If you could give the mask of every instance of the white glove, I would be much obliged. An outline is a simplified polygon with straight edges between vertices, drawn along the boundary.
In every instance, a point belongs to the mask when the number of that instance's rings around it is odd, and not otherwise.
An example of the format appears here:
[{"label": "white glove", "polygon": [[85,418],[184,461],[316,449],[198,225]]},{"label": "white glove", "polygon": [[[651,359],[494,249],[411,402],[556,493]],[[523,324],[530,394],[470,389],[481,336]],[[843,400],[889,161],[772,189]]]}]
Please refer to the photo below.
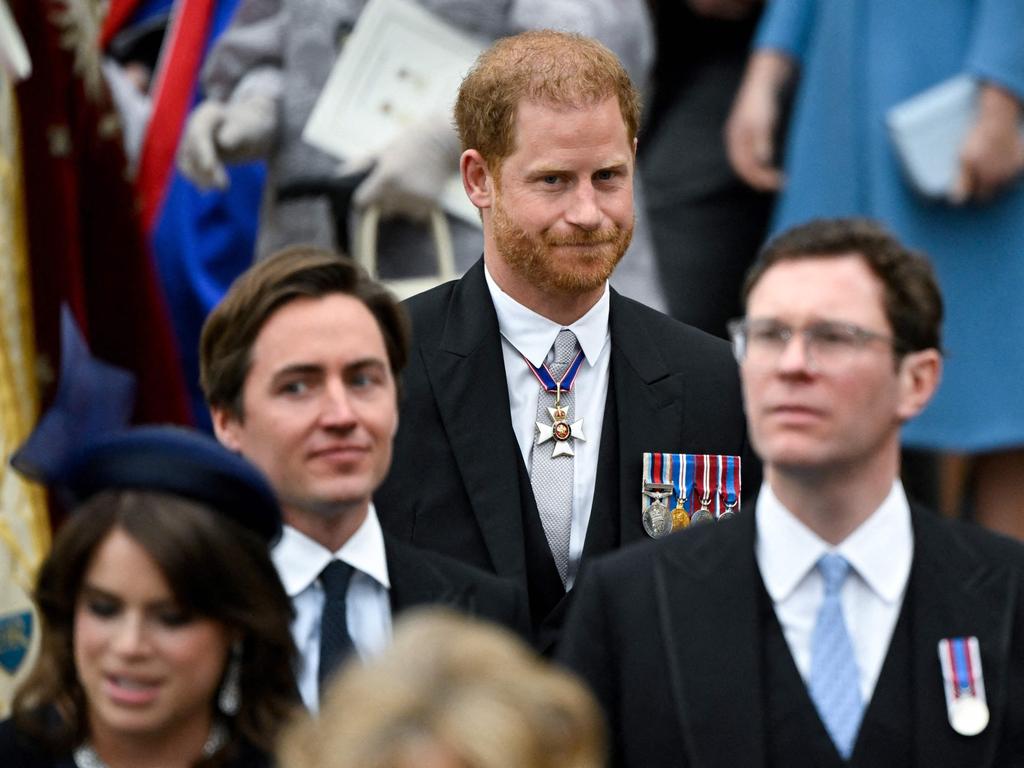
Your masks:
[{"label": "white glove", "polygon": [[137,170],[142,143],[151,115],[151,100],[132,78],[127,69],[109,57],[102,60],[102,71],[115,106],[121,119],[123,141],[130,172],[134,176]]},{"label": "white glove", "polygon": [[271,147],[277,126],[276,104],[273,99],[251,94],[246,99],[224,103],[210,99],[201,103],[190,115],[180,144],[177,160],[179,170],[199,187],[224,189],[229,185],[224,163],[244,162],[265,156]]},{"label": "white glove", "polygon": [[356,190],[353,200],[357,207],[379,206],[383,217],[399,215],[418,221],[426,220],[437,202],[448,179],[458,172],[459,144],[454,130],[445,116],[437,115],[410,126],[397,135],[378,155],[372,171]]}]

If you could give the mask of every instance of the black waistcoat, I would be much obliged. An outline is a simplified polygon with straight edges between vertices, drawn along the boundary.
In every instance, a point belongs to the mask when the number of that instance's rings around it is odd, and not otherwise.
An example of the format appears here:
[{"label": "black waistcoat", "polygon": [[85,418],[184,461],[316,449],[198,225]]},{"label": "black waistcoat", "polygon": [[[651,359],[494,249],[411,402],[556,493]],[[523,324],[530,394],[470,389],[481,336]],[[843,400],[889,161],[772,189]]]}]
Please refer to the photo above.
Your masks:
[{"label": "black waistcoat", "polygon": [[[529,476],[524,464],[519,462],[520,495],[524,502],[522,506],[527,579],[531,616],[535,628],[541,627],[545,620],[559,628],[567,606],[567,596],[560,578],[543,529]],[[620,540],[619,517],[600,512],[607,507],[598,502],[598,493],[604,498],[619,499],[619,487],[616,461],[608,462],[607,457],[618,457],[618,428],[614,399],[613,382],[609,381],[600,447],[594,501],[586,535],[587,556],[595,556],[617,548]],[[637,478],[638,500],[640,493],[640,478]],[[540,448],[550,449],[549,443]]]},{"label": "black waistcoat", "polygon": [[840,758],[817,712],[793,659],[767,593],[762,587],[760,600],[764,706],[766,730],[766,768],[876,768],[880,766],[911,766],[913,713],[910,612],[908,591],[879,678],[860,727],[851,760],[847,763]]}]

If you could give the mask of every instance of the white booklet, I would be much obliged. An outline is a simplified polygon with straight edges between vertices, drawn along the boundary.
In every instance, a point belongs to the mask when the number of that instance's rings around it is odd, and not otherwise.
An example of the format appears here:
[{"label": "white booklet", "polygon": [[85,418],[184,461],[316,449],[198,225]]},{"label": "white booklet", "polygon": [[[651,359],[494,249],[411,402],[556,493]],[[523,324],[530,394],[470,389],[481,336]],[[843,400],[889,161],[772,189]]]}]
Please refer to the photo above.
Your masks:
[{"label": "white booklet", "polygon": [[[487,45],[441,20],[410,0],[369,0],[335,64],[304,129],[303,140],[317,148],[340,159],[357,162],[373,156],[386,146],[403,128],[436,112],[450,116],[461,80]],[[440,199],[441,205],[448,212],[479,226],[478,212],[466,196],[456,168]]]},{"label": "white booklet", "polygon": [[959,150],[976,117],[979,88],[974,79],[967,75],[960,75],[944,81],[893,107],[886,113],[886,125],[902,166],[912,186],[925,196],[946,199],[959,174]]}]

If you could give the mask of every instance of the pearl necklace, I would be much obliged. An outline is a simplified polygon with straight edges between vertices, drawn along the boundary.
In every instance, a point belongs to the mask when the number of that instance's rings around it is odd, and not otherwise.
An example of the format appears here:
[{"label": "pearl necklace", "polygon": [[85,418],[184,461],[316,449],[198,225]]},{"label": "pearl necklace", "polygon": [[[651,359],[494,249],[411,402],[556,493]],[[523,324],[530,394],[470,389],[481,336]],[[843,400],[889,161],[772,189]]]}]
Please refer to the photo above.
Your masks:
[{"label": "pearl necklace", "polygon": [[[73,761],[80,768],[109,768],[98,755],[89,742],[85,742],[73,751]],[[215,722],[211,728],[210,733],[202,748],[202,756],[209,758],[228,742],[227,728],[221,722]]]}]

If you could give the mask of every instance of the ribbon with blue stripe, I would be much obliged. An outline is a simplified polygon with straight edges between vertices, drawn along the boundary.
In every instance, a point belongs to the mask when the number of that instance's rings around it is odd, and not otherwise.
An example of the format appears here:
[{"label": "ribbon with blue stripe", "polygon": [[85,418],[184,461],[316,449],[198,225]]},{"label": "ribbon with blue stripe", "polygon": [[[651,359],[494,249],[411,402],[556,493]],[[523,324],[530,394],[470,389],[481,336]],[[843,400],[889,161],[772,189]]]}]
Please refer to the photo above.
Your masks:
[{"label": "ribbon with blue stripe", "polygon": [[726,487],[725,504],[725,509],[722,514],[731,514],[738,502],[738,495],[736,489],[736,482],[738,473],[736,465],[738,461],[737,457],[730,455],[726,457],[725,483]]},{"label": "ribbon with blue stripe", "polygon": [[547,366],[543,364],[539,368],[535,366],[524,356],[525,361],[546,392],[556,394],[556,405],[562,392],[570,392],[584,359],[584,353],[581,348],[560,379],[556,381]]},{"label": "ribbon with blue stripe", "polygon": [[949,722],[955,731],[964,736],[974,736],[984,730],[989,723],[990,715],[987,705],[979,644],[977,637],[944,638],[938,642],[939,659],[942,670]]}]

